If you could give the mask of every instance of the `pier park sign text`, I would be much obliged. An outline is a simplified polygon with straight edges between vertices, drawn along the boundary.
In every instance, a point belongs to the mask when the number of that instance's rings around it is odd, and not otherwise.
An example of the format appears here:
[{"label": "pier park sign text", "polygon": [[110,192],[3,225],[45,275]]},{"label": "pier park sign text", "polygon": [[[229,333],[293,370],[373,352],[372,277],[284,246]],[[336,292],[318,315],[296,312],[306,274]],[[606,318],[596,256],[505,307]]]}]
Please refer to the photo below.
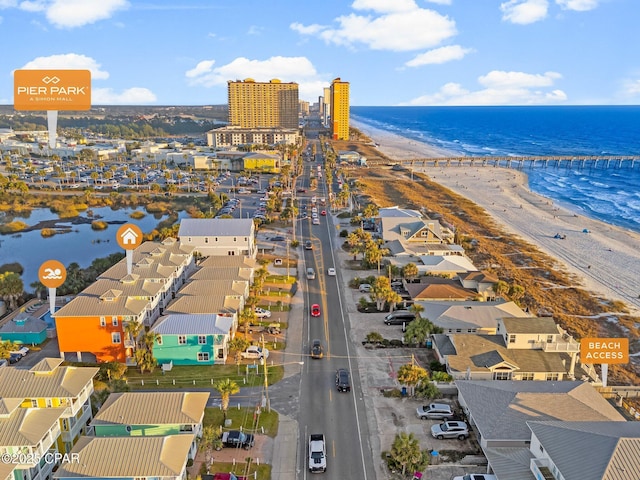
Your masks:
[{"label": "pier park sign text", "polygon": [[14,71],[14,109],[19,110],[45,110],[49,111],[68,110],[89,110],[91,106],[91,74],[89,70],[30,70],[24,69]]}]

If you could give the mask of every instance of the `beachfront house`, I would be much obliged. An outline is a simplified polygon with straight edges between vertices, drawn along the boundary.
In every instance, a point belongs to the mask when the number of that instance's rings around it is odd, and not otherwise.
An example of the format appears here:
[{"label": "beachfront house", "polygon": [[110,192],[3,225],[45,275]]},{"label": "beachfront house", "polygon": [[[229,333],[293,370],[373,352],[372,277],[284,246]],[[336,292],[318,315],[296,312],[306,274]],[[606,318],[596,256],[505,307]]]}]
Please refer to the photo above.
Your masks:
[{"label": "beachfront house", "polygon": [[158,335],[153,348],[153,354],[159,364],[188,365],[205,365],[224,364],[228,354],[228,342],[234,337],[237,326],[234,317],[215,314],[170,314],[159,319],[151,330]]},{"label": "beachfront house", "polygon": [[[628,421],[588,383],[578,381],[550,382],[472,381],[457,381],[459,403],[470,424],[476,432],[478,443],[488,461],[488,470],[502,480],[531,480],[553,478],[572,480],[591,478],[614,480],[635,479],[634,472],[638,471],[639,461],[636,455],[625,453],[640,446],[640,423]],[[627,467],[631,476],[625,474]]]},{"label": "beachfront house", "polygon": [[188,218],[181,220],[178,234],[179,242],[183,245],[187,245],[193,248],[201,256],[235,256],[256,258],[257,250],[255,239],[255,222],[251,219],[208,219]]},{"label": "beachfront house", "polygon": [[[441,225],[438,221],[429,219],[388,216],[384,216],[377,219],[376,224],[376,230],[384,242],[384,246],[390,250],[391,254],[395,256],[412,255],[416,256],[429,255],[428,245],[442,245],[452,245],[454,236],[450,229]],[[455,254],[452,249],[451,254]]]},{"label": "beachfront house", "polygon": [[[433,335],[433,345],[438,361],[446,366],[446,371],[456,379],[477,380],[519,380],[556,381],[576,378],[577,356],[579,352],[579,343],[559,328],[551,317],[507,317],[498,319],[496,335],[442,334]],[[582,378],[589,379],[584,375],[592,369],[585,365],[579,372]]]},{"label": "beachfront house", "polygon": [[483,302],[473,301],[421,301],[415,302],[424,307],[421,316],[428,319],[436,326],[442,328],[444,334],[471,334],[496,335],[499,319],[506,317],[530,317],[531,315],[525,312],[513,302],[500,300]]}]

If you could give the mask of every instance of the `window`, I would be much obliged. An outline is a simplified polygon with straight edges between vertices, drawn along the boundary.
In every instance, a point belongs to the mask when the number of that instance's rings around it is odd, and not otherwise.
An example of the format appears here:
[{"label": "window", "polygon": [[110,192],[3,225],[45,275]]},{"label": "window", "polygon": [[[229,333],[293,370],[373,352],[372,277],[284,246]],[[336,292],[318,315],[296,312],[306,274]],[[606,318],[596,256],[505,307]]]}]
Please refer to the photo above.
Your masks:
[{"label": "window", "polygon": [[207,342],[206,336],[204,335],[199,335],[198,338],[198,344],[203,345],[205,345]]},{"label": "window", "polygon": [[33,408],[38,408],[38,404],[37,399],[31,399],[31,403]]},{"label": "window", "polygon": [[112,335],[112,343],[115,344],[119,344],[121,343],[121,339],[120,332],[113,332]]},{"label": "window", "polygon": [[182,335],[179,335],[178,338],[178,344],[181,345],[185,345],[186,343],[186,336]]},{"label": "window", "polygon": [[546,380],[549,381],[558,381],[559,377],[558,373],[549,373],[547,374],[546,375]]},{"label": "window", "polygon": [[106,318],[104,317],[100,317],[100,325],[101,327],[105,327],[106,325]]},{"label": "window", "polygon": [[554,337],[554,335],[547,335],[547,339],[546,342],[549,343],[553,343]]},{"label": "window", "polygon": [[516,335],[509,335],[509,343],[512,344],[516,342]]},{"label": "window", "polygon": [[156,342],[157,345],[163,345],[163,340],[162,336],[158,336]]},{"label": "window", "polygon": [[112,326],[118,326],[118,318],[117,316],[113,316],[112,319]]},{"label": "window", "polygon": [[182,432],[193,432],[193,425],[180,425],[179,431]]},{"label": "window", "polygon": [[199,352],[197,356],[197,360],[200,361],[209,361],[209,353],[207,352]]},{"label": "window", "polygon": [[530,372],[526,372],[528,373],[522,373],[521,381],[533,381],[534,379],[534,374]]},{"label": "window", "polygon": [[510,380],[511,374],[511,372],[495,372],[494,375],[494,380]]},{"label": "window", "polygon": [[208,244],[209,242],[209,238],[207,237],[205,237],[205,244]]},{"label": "window", "polygon": [[236,242],[237,242],[237,237],[234,237],[233,241]]}]

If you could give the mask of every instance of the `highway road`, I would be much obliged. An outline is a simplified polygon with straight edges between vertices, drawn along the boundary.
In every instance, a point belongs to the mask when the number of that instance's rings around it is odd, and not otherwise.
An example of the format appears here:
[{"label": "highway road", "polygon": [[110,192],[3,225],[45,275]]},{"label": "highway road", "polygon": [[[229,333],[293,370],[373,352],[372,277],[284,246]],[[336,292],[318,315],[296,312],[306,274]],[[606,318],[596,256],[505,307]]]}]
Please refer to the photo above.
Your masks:
[{"label": "highway road", "polygon": [[[311,433],[324,433],[327,443],[327,471],[323,477],[329,479],[375,479],[363,396],[358,375],[357,359],[351,356],[348,334],[348,317],[339,286],[338,277],[327,275],[327,268],[336,266],[333,250],[339,247],[332,236],[335,228],[330,216],[319,215],[320,225],[311,225],[311,197],[328,197],[323,179],[318,182],[318,189],[298,196],[301,206],[306,202],[310,220],[301,221],[301,241],[312,240],[313,250],[304,250],[303,271],[310,267],[316,271],[316,280],[307,280],[302,274],[305,293],[303,352],[308,355],[312,340],[319,339],[324,346],[324,359],[306,358],[300,387],[299,402],[300,406],[299,417],[300,438],[298,455],[300,478],[308,478],[311,474],[308,470],[307,456],[308,438]],[[335,373],[338,368],[347,368],[351,373],[351,392],[338,393],[335,386]],[[320,152],[316,162],[305,162],[304,173],[299,178],[297,188],[308,188],[310,169],[322,165]],[[310,314],[311,304],[320,304],[321,316],[313,318]],[[338,276],[342,273],[336,268]],[[319,212],[324,208],[318,206]]]}]

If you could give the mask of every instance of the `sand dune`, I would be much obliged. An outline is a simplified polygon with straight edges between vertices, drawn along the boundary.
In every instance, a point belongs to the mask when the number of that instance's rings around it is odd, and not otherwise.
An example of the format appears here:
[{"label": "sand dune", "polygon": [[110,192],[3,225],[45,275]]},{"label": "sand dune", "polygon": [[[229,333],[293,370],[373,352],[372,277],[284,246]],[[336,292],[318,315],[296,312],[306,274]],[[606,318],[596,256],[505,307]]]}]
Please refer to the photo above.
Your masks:
[{"label": "sand dune", "polygon": [[[610,299],[621,300],[640,315],[640,234],[588,218],[556,205],[549,199],[533,193],[528,188],[527,178],[524,172],[512,169],[489,167],[429,167],[418,170],[428,175],[431,179],[482,206],[507,230],[538,246],[543,251],[555,258],[571,273],[581,279],[582,286],[588,290]],[[356,122],[355,126],[372,138],[384,154],[394,159],[429,158],[446,156],[448,152]],[[567,238],[562,239],[554,238],[557,233]]]}]

